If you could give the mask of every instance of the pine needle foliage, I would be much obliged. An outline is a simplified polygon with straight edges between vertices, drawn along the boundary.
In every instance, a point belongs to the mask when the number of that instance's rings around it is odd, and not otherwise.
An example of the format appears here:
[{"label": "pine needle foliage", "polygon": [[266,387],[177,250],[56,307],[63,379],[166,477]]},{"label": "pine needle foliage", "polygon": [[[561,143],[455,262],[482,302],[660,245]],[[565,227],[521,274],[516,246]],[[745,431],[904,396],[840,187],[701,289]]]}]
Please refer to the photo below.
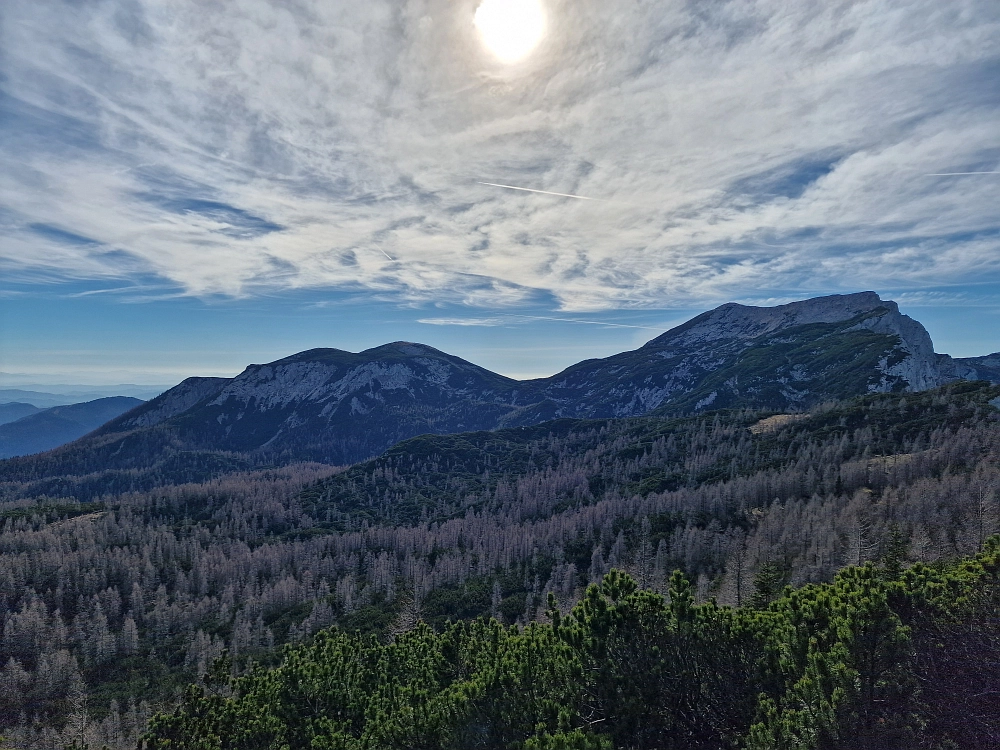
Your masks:
[{"label": "pine needle foliage", "polygon": [[960,726],[938,695],[936,650],[966,649],[972,631],[980,661],[995,663],[1000,654],[1000,537],[991,537],[980,554],[949,565],[917,565],[893,575],[871,564],[846,568],[830,583],[788,588],[768,606],[733,608],[696,602],[691,582],[677,571],[666,596],[640,588],[632,577],[614,569],[565,616],[550,601],[549,622],[507,627],[492,619],[457,622],[438,632],[422,624],[389,643],[333,629],[320,632],[310,644],[287,648],[280,666],[253,671],[219,687],[191,686],[177,710],[154,718],[142,745],[149,750],[229,750],[263,748],[343,750],[472,748],[542,750],[654,749],[857,750],[994,746],[1000,734],[1000,707],[982,693],[996,694],[1000,679],[996,675],[961,688],[961,675],[951,675],[955,700],[967,711]]}]

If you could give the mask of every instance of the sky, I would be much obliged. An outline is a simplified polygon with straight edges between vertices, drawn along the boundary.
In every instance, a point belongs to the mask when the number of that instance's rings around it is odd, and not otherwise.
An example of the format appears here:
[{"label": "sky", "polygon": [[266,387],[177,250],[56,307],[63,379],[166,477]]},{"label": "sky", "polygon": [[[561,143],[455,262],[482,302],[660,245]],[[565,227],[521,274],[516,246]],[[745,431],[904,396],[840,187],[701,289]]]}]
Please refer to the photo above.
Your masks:
[{"label": "sky", "polygon": [[580,360],[637,347],[664,330],[725,301],[769,305],[828,294],[875,290],[928,327],[938,351],[965,357],[1000,351],[1000,8],[996,0],[868,0],[790,3],[785,0],[540,0],[546,26],[536,47],[516,62],[494,55],[474,21],[480,0],[108,0],[3,0],[0,4],[0,383],[174,383],[189,375],[225,375],[314,346],[359,350],[396,340],[420,341],[513,377],[544,377]]}]

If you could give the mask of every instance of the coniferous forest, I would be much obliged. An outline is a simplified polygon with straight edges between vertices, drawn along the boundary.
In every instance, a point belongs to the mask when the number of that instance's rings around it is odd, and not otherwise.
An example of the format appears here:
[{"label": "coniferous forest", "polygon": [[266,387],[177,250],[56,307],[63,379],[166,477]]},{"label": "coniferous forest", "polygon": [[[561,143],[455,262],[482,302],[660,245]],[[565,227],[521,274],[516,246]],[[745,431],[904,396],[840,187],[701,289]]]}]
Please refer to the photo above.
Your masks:
[{"label": "coniferous forest", "polygon": [[1000,0],[632,0],[0,0],[0,750],[1000,750]]},{"label": "coniferous forest", "polygon": [[40,479],[8,473],[0,489],[0,729],[17,747],[364,748],[790,748],[993,747],[1000,741],[1000,631],[997,594],[1000,518],[1000,386],[965,381],[922,393],[875,394],[789,414],[734,409],[688,417],[553,421],[531,427],[407,439],[377,458],[350,467],[222,461],[196,479],[164,469],[102,493],[86,473]]},{"label": "coniferous forest", "polygon": [[564,617],[553,593],[544,623],[506,627],[493,618],[450,624],[438,633],[424,623],[388,642],[334,630],[321,632],[309,645],[288,649],[278,669],[254,671],[232,682],[224,672],[187,691],[183,704],[170,715],[155,718],[145,742],[152,748],[575,748],[893,748],[988,747],[1000,739],[998,711],[1000,628],[996,618],[1000,578],[1000,537],[991,537],[980,555],[945,566],[918,564],[902,572],[894,565],[847,567],[832,582],[785,590],[776,600],[733,609],[710,602],[698,605],[691,582],[679,571],[672,576],[667,596],[639,588],[634,579],[613,569]]}]

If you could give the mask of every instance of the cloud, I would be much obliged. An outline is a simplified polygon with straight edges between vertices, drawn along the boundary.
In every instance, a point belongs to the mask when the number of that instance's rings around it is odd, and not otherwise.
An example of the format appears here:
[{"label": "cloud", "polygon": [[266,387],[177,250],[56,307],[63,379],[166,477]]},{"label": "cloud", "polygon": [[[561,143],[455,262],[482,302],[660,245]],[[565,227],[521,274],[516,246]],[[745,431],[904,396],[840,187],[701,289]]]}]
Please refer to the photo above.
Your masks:
[{"label": "cloud", "polygon": [[97,246],[102,244],[96,240],[46,224],[30,224],[27,229],[40,236],[58,243],[74,246]]},{"label": "cloud", "polygon": [[618,323],[608,321],[535,315],[517,314],[512,313],[503,317],[479,318],[465,318],[451,317],[418,319],[417,323],[440,326],[491,327],[520,324],[530,321],[541,321],[595,325],[607,328],[623,328],[649,330],[663,332],[668,329],[649,326]]},{"label": "cloud", "polygon": [[416,321],[425,325],[445,326],[478,327],[495,327],[511,323],[509,319],[501,318],[423,318]]},{"label": "cloud", "polygon": [[903,306],[920,307],[964,307],[987,308],[1000,308],[1000,295],[981,291],[953,291],[920,290],[916,291],[907,291],[892,295],[893,299]]},{"label": "cloud", "polygon": [[173,199],[152,195],[143,197],[167,211],[181,216],[206,219],[212,225],[211,229],[234,239],[251,239],[275,232],[283,231],[284,227],[248,212],[221,202],[193,198]]},{"label": "cloud", "polygon": [[[480,48],[472,25],[475,0],[414,0],[361,3],[261,0],[219,4],[141,0],[97,3],[6,1],[0,32],[0,145],[6,160],[0,175],[0,269],[8,276],[126,282],[151,275],[187,294],[245,296],[302,288],[360,290],[404,304],[446,301],[484,308],[511,307],[544,297],[566,311],[704,304],[731,298],[764,298],[881,285],[907,292],[933,285],[1000,279],[996,177],[927,177],[932,173],[998,170],[1000,7],[991,0],[791,4],[782,2],[613,4],[590,0],[548,0],[551,33],[526,62],[505,68]],[[600,202],[492,188],[479,181],[606,199]]]}]

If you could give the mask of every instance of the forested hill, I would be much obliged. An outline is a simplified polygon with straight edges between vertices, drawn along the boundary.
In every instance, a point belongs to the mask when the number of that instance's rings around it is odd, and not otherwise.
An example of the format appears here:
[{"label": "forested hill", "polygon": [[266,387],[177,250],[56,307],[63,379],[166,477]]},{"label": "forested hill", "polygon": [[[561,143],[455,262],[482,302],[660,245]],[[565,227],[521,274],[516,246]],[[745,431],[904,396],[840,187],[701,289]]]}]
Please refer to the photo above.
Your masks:
[{"label": "forested hill", "polygon": [[313,516],[317,528],[342,531],[368,524],[395,526],[462,518],[468,513],[512,512],[527,485],[536,505],[542,496],[550,502],[522,510],[526,517],[543,517],[606,497],[622,499],[691,490],[719,484],[737,484],[744,507],[758,505],[789,494],[789,489],[753,484],[791,472],[806,476],[799,490],[806,495],[848,493],[864,487],[881,489],[886,480],[871,470],[876,464],[888,476],[897,471],[938,474],[942,467],[963,465],[965,445],[952,437],[968,425],[992,425],[998,410],[988,402],[1000,393],[1000,388],[981,382],[957,384],[945,390],[900,396],[873,395],[845,403],[831,403],[807,413],[770,415],[752,410],[719,411],[703,418],[641,418],[610,420],[556,420],[536,426],[444,436],[425,435],[402,442],[377,459],[357,465],[302,493],[303,508]]},{"label": "forested hill", "polygon": [[265,365],[251,365],[236,378],[191,378],[83,440],[39,456],[0,463],[0,481],[40,481],[32,492],[87,497],[102,491],[144,490],[164,484],[202,480],[241,468],[281,465],[308,460],[343,466],[375,456],[402,440],[421,434],[448,434],[536,424],[558,418],[617,418],[641,416],[682,416],[724,408],[803,412],[827,401],[867,394],[920,391],[963,379],[1000,380],[996,356],[961,361],[934,352],[929,335],[919,323],[900,313],[896,304],[870,292],[821,298],[769,308],[727,304],[697,317],[630,352],[579,363],[552,377],[526,381],[512,380],[425,345],[399,341],[355,354],[330,348],[310,350]]},{"label": "forested hill", "polygon": [[550,593],[563,613],[612,568],[625,569],[644,587],[664,593],[675,568],[689,576],[695,600],[764,608],[788,585],[828,582],[845,566],[871,561],[889,576],[916,562],[932,564],[977,552],[1000,526],[1000,388],[983,382],[963,382],[916,394],[875,394],[794,414],[733,410],[681,418],[559,420],[536,426],[449,436],[424,436],[402,442],[383,456],[342,471],[315,464],[234,473],[211,481],[103,496],[86,503],[32,495],[0,505],[0,682],[0,716],[17,742],[57,748],[75,730],[93,746],[132,743],[153,706],[168,706],[182,685],[202,673],[226,650],[239,671],[255,660],[273,663],[279,644],[303,641],[330,625],[384,639],[407,632],[420,620],[441,631],[448,621],[491,615],[506,625],[542,618]]}]

